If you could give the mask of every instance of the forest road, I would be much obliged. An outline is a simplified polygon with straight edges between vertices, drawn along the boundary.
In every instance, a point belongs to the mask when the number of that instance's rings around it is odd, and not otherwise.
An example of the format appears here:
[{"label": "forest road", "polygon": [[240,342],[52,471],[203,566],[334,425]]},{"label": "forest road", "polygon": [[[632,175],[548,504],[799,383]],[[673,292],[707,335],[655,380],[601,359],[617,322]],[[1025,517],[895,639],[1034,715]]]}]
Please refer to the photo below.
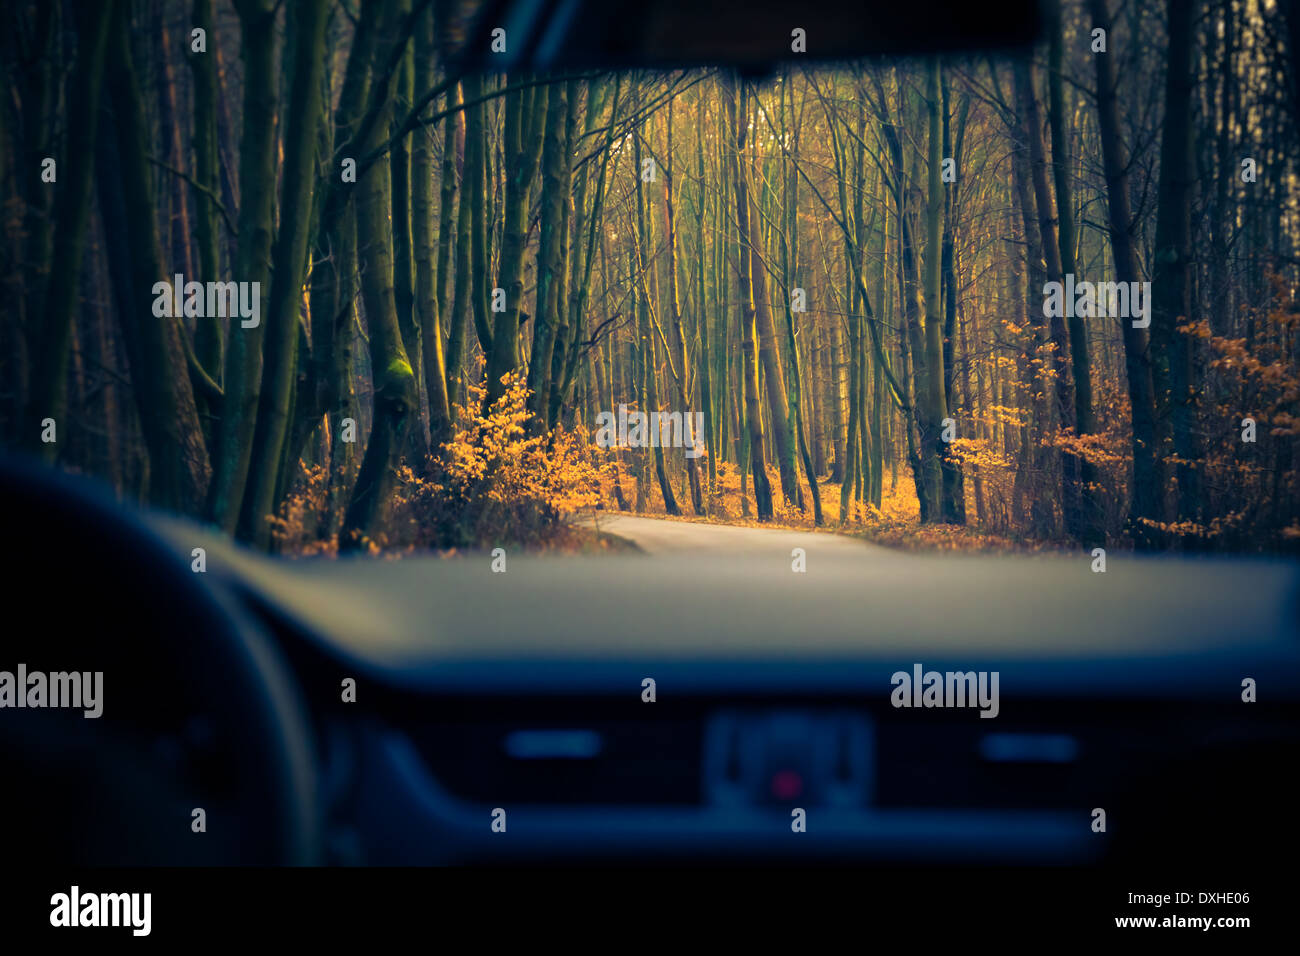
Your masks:
[{"label": "forest road", "polygon": [[584,514],[574,524],[608,533],[632,542],[642,551],[651,555],[725,555],[734,556],[767,555],[779,552],[794,560],[793,549],[802,547],[807,558],[830,558],[873,561],[885,558],[893,554],[886,548],[843,535],[776,528],[722,525],[602,512]]}]

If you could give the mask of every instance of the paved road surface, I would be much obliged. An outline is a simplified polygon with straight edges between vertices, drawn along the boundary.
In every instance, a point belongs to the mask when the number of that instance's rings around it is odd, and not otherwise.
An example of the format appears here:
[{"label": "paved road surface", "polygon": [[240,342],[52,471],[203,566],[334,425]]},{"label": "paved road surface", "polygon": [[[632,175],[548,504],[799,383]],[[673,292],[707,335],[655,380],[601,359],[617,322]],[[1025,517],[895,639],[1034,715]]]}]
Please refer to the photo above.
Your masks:
[{"label": "paved road surface", "polygon": [[578,523],[631,541],[647,554],[694,555],[770,555],[777,551],[788,555],[796,547],[804,548],[808,555],[880,560],[897,554],[879,546],[841,535],[780,529],[717,525],[613,513],[598,513],[595,517],[584,517]]}]

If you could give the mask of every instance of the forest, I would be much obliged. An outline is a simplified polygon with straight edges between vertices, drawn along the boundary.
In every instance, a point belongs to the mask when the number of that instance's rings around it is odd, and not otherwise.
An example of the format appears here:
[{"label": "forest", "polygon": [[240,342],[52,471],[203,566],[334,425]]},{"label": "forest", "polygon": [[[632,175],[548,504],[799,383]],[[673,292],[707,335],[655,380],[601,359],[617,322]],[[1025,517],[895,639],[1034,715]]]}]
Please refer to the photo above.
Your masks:
[{"label": "forest", "polygon": [[928,547],[1033,546],[1276,553],[1300,551],[1300,148],[1300,5],[1282,0],[1046,0],[1041,40],[1032,49],[801,65],[797,8],[791,10],[791,58],[763,77],[717,68],[509,73],[462,69],[454,52],[473,32],[475,4],[395,0],[4,0],[0,52],[8,93],[1,105],[0,444],[100,479],[124,499],[204,521],[259,549],[298,554],[565,542],[572,516],[595,509],[839,530]]}]

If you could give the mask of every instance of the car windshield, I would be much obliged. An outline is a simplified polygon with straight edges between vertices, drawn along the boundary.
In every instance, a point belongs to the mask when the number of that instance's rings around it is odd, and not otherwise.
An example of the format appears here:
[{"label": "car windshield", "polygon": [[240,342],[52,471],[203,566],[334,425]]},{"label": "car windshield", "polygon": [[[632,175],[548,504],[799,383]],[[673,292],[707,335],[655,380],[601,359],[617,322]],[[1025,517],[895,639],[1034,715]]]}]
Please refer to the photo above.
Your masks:
[{"label": "car windshield", "polygon": [[160,3],[158,17],[62,16],[49,4],[15,4],[6,41],[4,302],[0,382],[5,446],[104,481],[121,499],[200,521],[258,551],[289,555],[494,549],[619,550],[651,540],[634,516],[829,531],[922,550],[1127,550],[1293,554],[1300,536],[1297,478],[1297,220],[1295,20],[1276,2],[1140,3],[1047,3],[1041,21],[1010,20],[978,38],[917,33],[888,55],[839,60],[855,41],[818,20],[758,24],[728,41],[671,44],[695,22],[671,4],[624,48],[605,21],[526,23],[471,4],[204,4]]}]

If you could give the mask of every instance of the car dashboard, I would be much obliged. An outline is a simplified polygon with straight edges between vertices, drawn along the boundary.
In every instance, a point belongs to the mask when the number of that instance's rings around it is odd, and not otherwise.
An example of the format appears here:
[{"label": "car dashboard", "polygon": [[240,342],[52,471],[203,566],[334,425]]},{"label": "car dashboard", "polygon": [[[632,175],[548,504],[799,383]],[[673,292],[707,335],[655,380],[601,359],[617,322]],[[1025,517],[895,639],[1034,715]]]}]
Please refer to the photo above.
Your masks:
[{"label": "car dashboard", "polygon": [[[1296,569],[1287,563],[1118,560],[1106,576],[1089,574],[1085,560],[1064,555],[951,563],[901,554],[889,578],[847,588],[831,567],[822,576],[794,576],[778,554],[726,560],[512,556],[506,589],[490,555],[278,562],[205,538],[212,585],[230,590],[257,616],[286,655],[312,715],[319,783],[320,862],[343,865],[412,865],[483,862],[728,861],[1104,865],[1151,858],[1209,865],[1277,838],[1259,823],[1285,791],[1282,780],[1299,724]],[[898,675],[972,674],[994,674],[993,703],[930,707],[917,690],[902,694]],[[164,533],[188,553],[203,531],[169,523]],[[580,611],[561,617],[541,611],[547,594]],[[960,607],[964,624],[957,635],[951,613]]]}]

